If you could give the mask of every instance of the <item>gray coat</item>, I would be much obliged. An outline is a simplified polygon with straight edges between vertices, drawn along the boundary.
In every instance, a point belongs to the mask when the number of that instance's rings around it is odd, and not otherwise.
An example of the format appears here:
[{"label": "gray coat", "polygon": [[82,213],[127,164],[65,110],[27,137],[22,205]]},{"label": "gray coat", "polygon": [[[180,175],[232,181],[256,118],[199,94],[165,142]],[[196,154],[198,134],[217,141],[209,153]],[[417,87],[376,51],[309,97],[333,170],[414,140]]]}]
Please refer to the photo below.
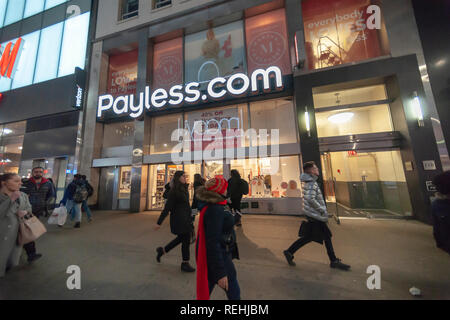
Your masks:
[{"label": "gray coat", "polygon": [[19,219],[16,213],[22,210],[32,213],[32,209],[27,196],[25,193],[22,193],[18,201],[11,202],[10,197],[4,194],[0,194],[0,277],[4,276],[7,267],[12,267],[18,265],[23,246],[18,246],[17,242],[19,226]]},{"label": "gray coat", "polygon": [[302,183],[303,195],[303,211],[305,215],[316,220],[324,222],[328,222],[328,215],[325,201],[322,194],[321,190],[316,182],[318,177],[305,173],[303,173],[300,178]]}]

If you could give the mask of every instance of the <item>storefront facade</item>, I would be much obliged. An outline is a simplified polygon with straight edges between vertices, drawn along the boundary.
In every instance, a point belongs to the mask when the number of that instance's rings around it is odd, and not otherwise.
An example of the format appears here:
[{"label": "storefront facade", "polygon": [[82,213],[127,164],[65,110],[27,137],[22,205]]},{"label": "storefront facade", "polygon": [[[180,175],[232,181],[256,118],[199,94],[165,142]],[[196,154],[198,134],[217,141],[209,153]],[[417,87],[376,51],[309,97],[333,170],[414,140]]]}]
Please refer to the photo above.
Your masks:
[{"label": "storefront facade", "polygon": [[23,178],[30,177],[32,168],[38,166],[44,167],[45,177],[52,178],[57,189],[58,200],[62,199],[64,188],[78,170],[77,151],[80,146],[79,142],[85,84],[87,76],[83,70],[86,65],[89,29],[91,22],[91,1],[85,0],[47,0],[25,1],[1,0],[0,4],[1,44],[2,49],[0,87],[1,96],[0,107],[0,152],[1,156],[0,173],[12,172],[17,173]]},{"label": "storefront facade", "polygon": [[[90,180],[98,186],[98,199],[91,199],[101,209],[118,209],[136,212],[161,209],[164,202],[162,192],[176,170],[185,170],[191,183],[196,172],[207,178],[219,175],[229,178],[231,170],[237,170],[250,186],[250,193],[242,200],[245,213],[284,214],[301,214],[302,203],[300,178],[302,163],[313,160],[322,168],[324,190],[330,210],[341,216],[413,217],[427,222],[431,192],[426,184],[442,167],[427,109],[428,93],[420,74],[420,39],[405,52],[399,44],[402,26],[392,17],[404,9],[401,5],[362,0],[314,1],[281,1],[234,1],[210,6],[207,1],[193,3],[193,12],[187,13],[176,9],[181,5],[175,0],[171,8],[151,9],[141,5],[138,16],[126,19],[106,33],[110,20],[103,22],[100,14],[97,23],[97,38],[93,46],[88,97],[80,162],[83,172],[90,171]],[[152,19],[152,13],[160,16],[167,12],[165,19]],[[423,146],[422,141],[434,141]],[[422,111],[420,120],[417,107]]]}]

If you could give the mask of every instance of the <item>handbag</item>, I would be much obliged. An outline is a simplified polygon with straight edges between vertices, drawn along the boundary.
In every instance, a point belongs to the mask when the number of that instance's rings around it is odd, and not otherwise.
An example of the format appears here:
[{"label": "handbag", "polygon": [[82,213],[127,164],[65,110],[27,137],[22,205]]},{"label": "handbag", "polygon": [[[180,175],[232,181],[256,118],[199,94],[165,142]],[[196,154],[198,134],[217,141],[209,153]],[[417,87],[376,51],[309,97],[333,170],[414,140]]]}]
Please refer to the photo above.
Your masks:
[{"label": "handbag", "polygon": [[20,218],[19,230],[18,237],[18,244],[22,246],[22,245],[27,244],[34,241],[40,237],[47,232],[45,226],[41,223],[37,217],[30,213],[24,217]]}]

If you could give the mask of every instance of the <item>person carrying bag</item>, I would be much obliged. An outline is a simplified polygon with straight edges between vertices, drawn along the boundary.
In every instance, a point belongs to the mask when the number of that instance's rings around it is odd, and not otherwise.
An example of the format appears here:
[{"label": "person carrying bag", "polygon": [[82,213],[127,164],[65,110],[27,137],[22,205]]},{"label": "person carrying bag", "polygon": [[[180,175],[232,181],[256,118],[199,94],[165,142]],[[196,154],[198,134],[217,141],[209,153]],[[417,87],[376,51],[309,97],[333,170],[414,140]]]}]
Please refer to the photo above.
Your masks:
[{"label": "person carrying bag", "polygon": [[31,213],[28,214],[20,218],[19,217],[20,225],[19,223],[18,245],[24,245],[30,243],[36,240],[40,237],[47,232],[45,226],[40,222],[38,218]]}]

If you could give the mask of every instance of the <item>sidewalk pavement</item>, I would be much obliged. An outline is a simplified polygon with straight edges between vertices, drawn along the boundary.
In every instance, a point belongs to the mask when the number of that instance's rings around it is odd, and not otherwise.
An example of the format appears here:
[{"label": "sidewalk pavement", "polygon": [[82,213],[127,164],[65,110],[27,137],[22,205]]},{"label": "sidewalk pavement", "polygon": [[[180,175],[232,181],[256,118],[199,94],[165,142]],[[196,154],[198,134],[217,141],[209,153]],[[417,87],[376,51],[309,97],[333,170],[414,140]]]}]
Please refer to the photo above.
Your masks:
[{"label": "sidewalk pavement", "polygon": [[[350,272],[330,269],[325,248],[313,242],[301,249],[295,256],[296,267],[288,266],[282,253],[296,238],[301,219],[297,217],[244,215],[242,228],[237,231],[241,259],[236,264],[243,299],[265,300],[270,299],[315,299],[450,299],[450,256],[435,247],[431,227],[416,221],[394,220],[345,220],[339,225],[330,220],[336,254],[353,267]],[[47,234],[37,242],[38,252],[43,253],[44,257],[29,266],[23,253],[21,266],[10,271],[0,282],[0,299],[56,299],[61,300],[94,299],[149,299],[162,300],[195,299],[195,274],[180,273],[181,248],[177,248],[162,258],[161,265],[156,262],[156,249],[173,239],[167,219],[159,232],[153,229],[158,217],[158,212],[137,213],[96,211],[92,223],[83,222],[81,229],[74,229],[68,224],[63,228],[49,225]],[[66,284],[68,277],[66,270],[71,264],[81,267],[81,290],[68,290]],[[378,265],[381,269],[381,290],[368,290],[366,283],[369,276],[366,271],[369,265]],[[413,298],[408,290],[414,286],[422,290],[422,298]],[[226,299],[225,295],[217,286],[211,299]],[[195,251],[191,246],[191,261],[195,266]]]}]

